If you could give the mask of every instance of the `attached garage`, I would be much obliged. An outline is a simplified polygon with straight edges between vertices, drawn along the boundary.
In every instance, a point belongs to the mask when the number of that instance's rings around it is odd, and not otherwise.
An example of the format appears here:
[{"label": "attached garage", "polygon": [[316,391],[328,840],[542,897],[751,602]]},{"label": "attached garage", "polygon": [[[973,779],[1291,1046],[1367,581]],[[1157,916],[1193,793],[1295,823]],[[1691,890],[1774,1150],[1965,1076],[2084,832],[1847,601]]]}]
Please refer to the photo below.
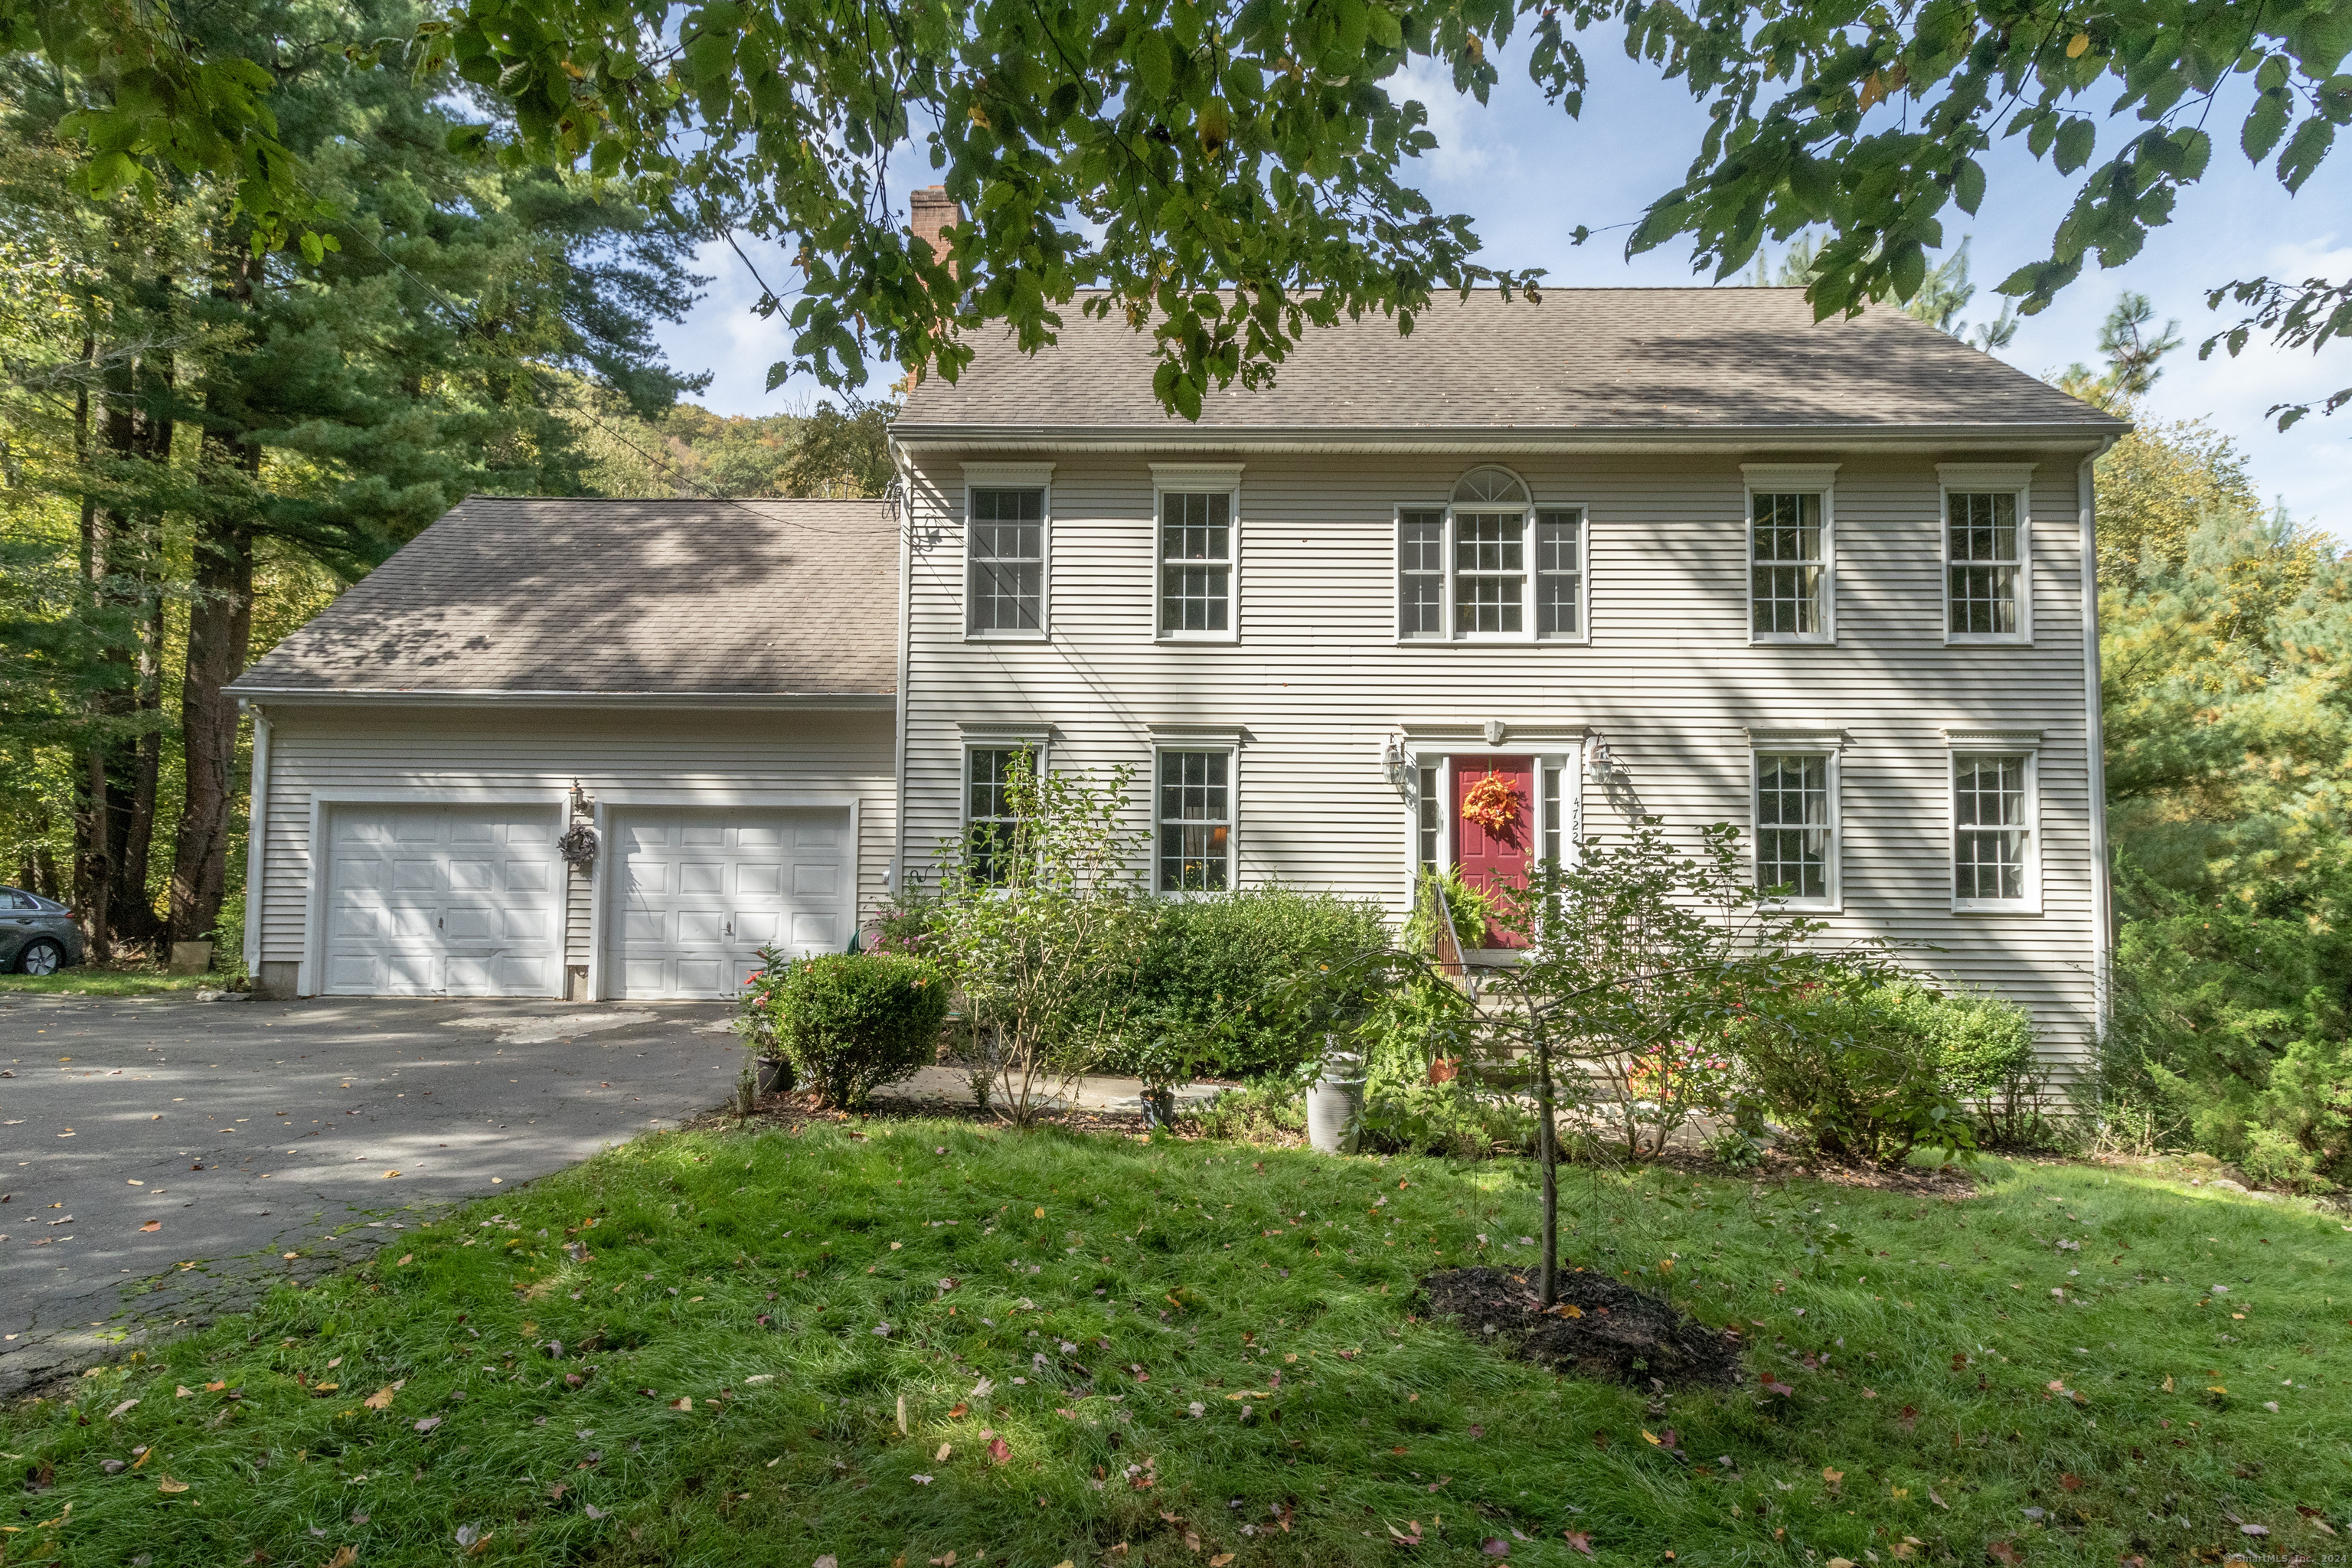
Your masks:
[{"label": "attached garage", "polygon": [[549,807],[348,803],[329,807],[321,991],[331,994],[534,996],[558,994],[562,970],[563,864],[556,851],[557,813]]},{"label": "attached garage", "polygon": [[762,964],[759,950],[770,946],[797,955],[840,951],[846,945],[855,919],[856,808],[848,805],[797,807],[622,807],[607,839],[613,862],[606,921],[605,994],[633,1000],[730,998]]},{"label": "attached garage", "polygon": [[769,945],[799,954],[844,951],[888,889],[895,847],[898,532],[882,501],[615,501],[470,498],[257,663],[232,689],[257,719],[246,956],[265,994],[660,1000],[731,998]]}]

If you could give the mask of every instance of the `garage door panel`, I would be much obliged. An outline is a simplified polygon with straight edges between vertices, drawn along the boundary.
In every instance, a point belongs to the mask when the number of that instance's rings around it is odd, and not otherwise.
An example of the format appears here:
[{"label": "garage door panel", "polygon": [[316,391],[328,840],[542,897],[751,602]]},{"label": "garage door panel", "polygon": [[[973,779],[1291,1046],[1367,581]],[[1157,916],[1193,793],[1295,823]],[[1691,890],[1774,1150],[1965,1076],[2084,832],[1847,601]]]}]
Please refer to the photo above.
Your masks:
[{"label": "garage door panel", "polygon": [[638,808],[623,813],[611,839],[623,849],[612,885],[621,907],[607,915],[607,973],[618,978],[617,994],[636,999],[735,996],[748,977],[762,968],[758,949],[770,944],[803,952],[839,952],[852,929],[849,814],[845,808]]},{"label": "garage door panel", "polygon": [[489,805],[400,806],[338,804],[331,834],[322,989],[332,994],[412,995],[555,995],[561,973],[559,894],[551,865],[553,808]]}]

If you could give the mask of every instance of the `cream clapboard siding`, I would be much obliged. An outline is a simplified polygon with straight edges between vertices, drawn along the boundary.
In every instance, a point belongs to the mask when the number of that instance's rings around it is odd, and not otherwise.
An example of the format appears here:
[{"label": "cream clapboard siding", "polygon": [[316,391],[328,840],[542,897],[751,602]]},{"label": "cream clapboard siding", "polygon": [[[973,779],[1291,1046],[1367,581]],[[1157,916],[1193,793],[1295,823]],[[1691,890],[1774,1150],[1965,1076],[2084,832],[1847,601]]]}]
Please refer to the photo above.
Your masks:
[{"label": "cream clapboard siding", "polygon": [[[274,721],[262,912],[262,962],[303,962],[312,869],[312,791],[568,789],[575,779],[597,795],[621,789],[707,792],[785,790],[855,795],[859,800],[858,905],[862,915],[884,898],[896,839],[892,714],[868,711],[653,711],[385,708],[266,704]],[[574,871],[569,876],[565,924],[566,963],[584,966],[590,959],[593,894],[590,878]]]},{"label": "cream clapboard siding", "polygon": [[[908,860],[918,869],[960,826],[962,723],[1050,723],[1055,766],[1137,765],[1136,824],[1147,821],[1151,724],[1242,726],[1236,829],[1242,876],[1372,897],[1400,913],[1410,892],[1408,806],[1380,767],[1381,742],[1402,725],[1485,721],[1597,729],[1622,770],[1614,789],[1583,783],[1587,834],[1622,829],[1629,812],[1655,814],[1678,827],[1750,820],[1748,727],[1843,730],[1843,908],[1833,934],[1894,940],[1916,965],[2029,1004],[2055,1058],[2079,1063],[2094,1037],[2095,898],[2086,759],[2076,481],[2081,452],[1943,453],[1947,460],[2036,462],[2031,496],[2034,643],[2027,648],[1945,646],[1938,455],[1844,455],[1835,479],[1836,646],[1751,646],[1747,639],[1744,461],[1826,461],[1809,455],[1531,458],[1509,462],[1544,504],[1588,508],[1591,641],[1586,645],[1402,645],[1394,642],[1393,515],[1398,505],[1441,506],[1472,458],[1248,455],[1241,481],[1238,640],[1229,644],[1155,644],[1151,475],[1147,456],[1057,455],[1051,485],[1051,639],[1045,643],[963,640],[961,462],[931,453],[915,458],[906,781]],[[2040,731],[2041,914],[1951,913],[1948,726]],[[1504,753],[1538,752],[1542,744],[1506,742]]]}]

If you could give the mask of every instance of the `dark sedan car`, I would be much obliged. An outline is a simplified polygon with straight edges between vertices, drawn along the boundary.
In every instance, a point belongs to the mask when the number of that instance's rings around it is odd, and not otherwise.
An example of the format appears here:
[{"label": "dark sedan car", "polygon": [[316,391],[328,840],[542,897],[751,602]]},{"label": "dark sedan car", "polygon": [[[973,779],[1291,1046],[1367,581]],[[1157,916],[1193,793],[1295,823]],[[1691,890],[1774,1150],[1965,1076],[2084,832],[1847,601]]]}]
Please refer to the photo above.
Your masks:
[{"label": "dark sedan car", "polygon": [[16,972],[43,976],[84,961],[84,938],[67,906],[25,890],[0,885],[0,972]]}]

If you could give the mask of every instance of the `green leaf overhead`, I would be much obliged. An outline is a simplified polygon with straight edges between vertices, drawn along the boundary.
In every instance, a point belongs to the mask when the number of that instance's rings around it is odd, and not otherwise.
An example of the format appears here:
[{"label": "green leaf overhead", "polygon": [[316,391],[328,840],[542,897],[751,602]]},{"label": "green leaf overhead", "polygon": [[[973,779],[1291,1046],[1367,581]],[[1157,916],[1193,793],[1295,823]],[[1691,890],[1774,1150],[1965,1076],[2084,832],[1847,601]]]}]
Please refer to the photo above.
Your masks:
[{"label": "green leaf overhead", "polygon": [[[2208,118],[2225,91],[2244,99],[2236,144],[2293,191],[2311,180],[2352,110],[2352,13],[2327,0],[917,0],[877,8],[812,0],[459,0],[409,37],[352,44],[353,62],[409,69],[500,98],[512,131],[468,143],[487,156],[580,166],[716,233],[735,227],[782,239],[798,260],[793,286],[761,301],[793,327],[792,371],[860,384],[877,362],[953,378],[983,326],[1042,347],[1075,307],[1125,320],[1154,338],[1162,405],[1183,414],[1221,385],[1261,386],[1313,325],[1374,312],[1405,331],[1440,292],[1536,287],[1540,274],[1489,269],[1467,218],[1438,212],[1413,184],[1414,159],[1436,146],[1426,109],[1402,87],[1412,67],[1485,102],[1507,46],[1548,100],[1577,114],[1587,79],[1578,39],[1598,27],[1709,109],[1685,176],[1631,226],[1630,251],[1688,244],[1698,268],[1726,278],[1805,227],[1826,229],[1807,289],[1822,316],[1923,287],[1925,253],[1946,244],[1946,209],[1982,210],[1985,152],[2012,135],[2073,185],[2045,256],[2003,284],[2032,314],[2095,261],[2112,267],[2135,255],[2209,161]],[[233,178],[265,244],[313,222],[297,165],[276,142],[262,66],[194,47],[152,12],[103,0],[0,0],[0,35],[11,49],[88,60],[109,85],[75,121],[94,185],[118,186],[166,163]],[[939,257],[893,210],[925,166],[968,214]]]}]

